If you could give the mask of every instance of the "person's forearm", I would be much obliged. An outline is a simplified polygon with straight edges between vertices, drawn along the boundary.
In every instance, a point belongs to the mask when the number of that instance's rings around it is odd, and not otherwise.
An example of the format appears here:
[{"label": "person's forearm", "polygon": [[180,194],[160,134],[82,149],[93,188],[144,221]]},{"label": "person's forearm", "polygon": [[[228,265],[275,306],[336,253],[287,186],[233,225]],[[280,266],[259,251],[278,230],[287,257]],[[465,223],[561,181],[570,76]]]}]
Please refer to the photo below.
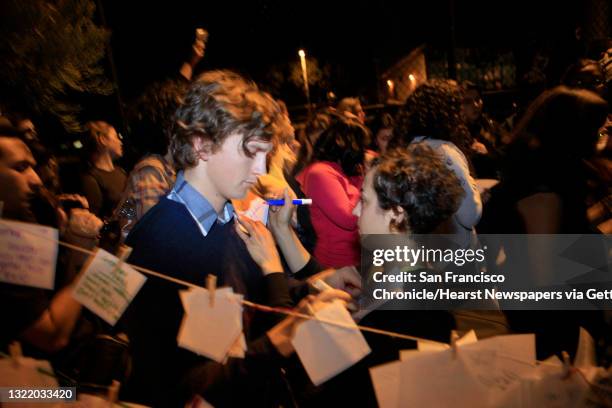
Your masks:
[{"label": "person's forearm", "polygon": [[49,314],[55,328],[55,338],[59,340],[62,343],[68,341],[79,317],[81,312],[81,306],[72,296],[72,292],[74,288],[74,284],[71,284],[62,289],[52,300],[49,309]]},{"label": "person's forearm", "polygon": [[73,285],[69,285],[56,294],[47,308],[38,319],[22,333],[21,338],[28,343],[36,347],[49,352],[55,352],[64,348],[69,342],[72,331],[80,315],[81,307],[72,297],[71,293]]},{"label": "person's forearm", "polygon": [[311,256],[309,252],[304,248],[297,235],[291,226],[287,225],[273,230],[275,239],[292,273],[296,272],[303,268],[308,262]]}]

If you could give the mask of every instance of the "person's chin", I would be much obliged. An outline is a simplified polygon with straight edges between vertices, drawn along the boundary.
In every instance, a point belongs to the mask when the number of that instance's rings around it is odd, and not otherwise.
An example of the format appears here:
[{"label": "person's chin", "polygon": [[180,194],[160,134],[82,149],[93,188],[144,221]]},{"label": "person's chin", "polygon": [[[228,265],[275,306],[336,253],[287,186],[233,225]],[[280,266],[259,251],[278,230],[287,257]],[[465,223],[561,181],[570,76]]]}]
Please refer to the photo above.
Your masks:
[{"label": "person's chin", "polygon": [[235,199],[240,200],[245,198],[251,186],[247,184],[245,184],[239,188],[238,187],[233,195],[233,199]]}]

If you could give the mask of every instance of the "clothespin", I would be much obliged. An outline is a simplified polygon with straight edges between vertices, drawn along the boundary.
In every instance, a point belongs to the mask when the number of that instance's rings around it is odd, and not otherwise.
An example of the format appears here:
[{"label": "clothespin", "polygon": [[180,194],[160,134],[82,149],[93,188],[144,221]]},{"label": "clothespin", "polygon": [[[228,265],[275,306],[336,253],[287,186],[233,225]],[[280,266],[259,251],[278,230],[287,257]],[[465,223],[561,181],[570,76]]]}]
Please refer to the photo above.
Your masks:
[{"label": "clothespin", "polygon": [[113,273],[121,269],[123,264],[125,261],[130,255],[132,251],[131,247],[125,245],[121,245],[118,250],[116,255],[118,259],[118,261],[113,270]]},{"label": "clothespin", "polygon": [[572,367],[569,354],[565,351],[562,351],[563,369],[562,379],[568,379],[571,377],[572,373]]},{"label": "clothespin", "polygon": [[2,218],[3,210],[4,202],[2,201],[0,201],[0,218]]},{"label": "clothespin", "polygon": [[214,307],[215,299],[215,294],[217,282],[217,278],[215,275],[209,274],[206,279],[206,287],[209,293],[209,297],[210,307]]},{"label": "clothespin", "polygon": [[458,351],[457,344],[457,339],[458,341],[460,337],[459,334],[455,331],[453,330],[451,333],[451,346],[452,358],[455,359],[457,358],[457,349]]},{"label": "clothespin", "polygon": [[115,402],[117,402],[119,394],[119,391],[121,384],[118,380],[113,380],[111,385],[109,386],[107,394],[107,400],[111,408],[114,406]]},{"label": "clothespin", "polygon": [[21,344],[17,341],[13,341],[15,342],[10,343],[8,347],[9,354],[12,361],[14,367],[17,368],[20,366],[21,361],[20,361],[23,356],[22,351]]}]

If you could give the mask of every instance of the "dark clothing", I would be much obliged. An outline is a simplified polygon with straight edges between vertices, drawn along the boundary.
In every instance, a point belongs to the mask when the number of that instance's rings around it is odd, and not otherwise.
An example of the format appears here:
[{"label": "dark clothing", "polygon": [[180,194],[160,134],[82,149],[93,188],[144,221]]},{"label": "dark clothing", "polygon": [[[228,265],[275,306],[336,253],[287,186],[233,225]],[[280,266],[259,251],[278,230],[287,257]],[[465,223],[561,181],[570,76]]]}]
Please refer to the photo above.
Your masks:
[{"label": "dark clothing", "polygon": [[[361,326],[370,327],[447,343],[449,342],[451,330],[457,330],[464,333],[470,330],[475,330],[479,339],[508,333],[508,326],[503,315],[500,311],[470,310],[444,311],[428,310],[389,310],[406,307],[403,301],[396,301],[395,306],[388,304],[383,308],[373,310],[357,323]],[[372,367],[398,360],[400,351],[416,347],[417,342],[363,331],[364,338],[373,351],[356,364],[318,387],[311,384],[301,389],[295,389],[299,406],[306,407],[333,406],[350,406],[377,407],[377,402],[369,371]],[[308,263],[299,271],[294,274],[294,278],[305,279],[325,269],[312,257]],[[307,379],[300,377],[300,371],[291,373],[294,384],[310,383]],[[301,287],[303,296],[305,289]]]},{"label": "dark clothing", "polygon": [[[316,233],[312,224],[310,213],[310,206],[304,205],[299,205],[296,210],[298,225],[296,231],[297,235],[305,249],[312,254],[316,244],[317,238]],[[284,175],[287,182],[291,188],[298,197],[306,197],[300,185],[293,175],[286,173]]]},{"label": "dark clothing", "polygon": [[558,234],[578,234],[591,233],[586,211],[587,185],[587,173],[584,164],[577,159],[563,161],[562,157],[548,157],[540,153],[520,147],[509,148],[505,161],[502,179],[498,185],[491,189],[491,197],[485,205],[483,211],[483,216],[477,228],[479,233],[502,234],[520,234],[525,233],[527,229],[517,209],[517,203],[521,200],[538,193],[554,193],[558,195],[562,204],[562,212]]},{"label": "dark clothing", "polygon": [[18,339],[19,335],[38,320],[49,306],[51,291],[25,286],[0,283],[0,320],[3,326],[0,332],[0,350],[6,350],[9,343]]},{"label": "dark clothing", "polygon": [[[126,312],[128,330],[133,356],[133,375],[128,386],[131,391],[130,399],[153,406],[181,406],[197,392],[215,406],[274,406],[283,395],[280,372],[284,360],[276,351],[264,333],[283,317],[260,313],[244,308],[244,331],[248,345],[245,359],[230,359],[223,365],[178,347],[176,337],[184,314],[178,291],[185,288],[171,282],[149,276],[147,281]],[[217,221],[205,237],[184,204],[162,198],[135,226],[125,242],[134,249],[128,262],[183,280],[202,286],[208,274],[216,274],[219,286],[231,286],[235,292],[243,294],[247,300],[272,306],[291,307],[284,274],[276,273],[263,277],[260,269],[250,256],[243,242],[236,233],[233,219],[224,224]]]},{"label": "dark clothing", "polygon": [[127,177],[125,171],[119,167],[115,167],[113,171],[106,171],[91,166],[81,177],[82,194],[87,198],[90,207],[90,211],[99,217],[104,220],[109,219],[120,200],[127,181]]},{"label": "dark clothing", "polygon": [[[559,197],[561,204],[561,215],[558,234],[588,234],[593,233],[588,221],[586,204],[587,192],[587,174],[583,163],[577,159],[563,159],[559,156],[551,157],[520,146],[514,146],[509,149],[502,181],[491,190],[491,196],[483,210],[483,216],[477,228],[479,233],[488,234],[526,234],[527,226],[517,207],[519,201],[539,193],[554,193]],[[537,357],[541,360],[565,350],[571,354],[575,352],[578,341],[579,326],[585,327],[596,339],[604,326],[603,316],[600,311],[505,311],[512,330],[521,333],[536,333]],[[528,243],[526,239],[519,247],[506,242],[505,252],[507,265],[517,265],[529,252]],[[525,270],[507,272],[519,272],[528,276],[537,276],[541,271],[529,268],[528,262]]]}]

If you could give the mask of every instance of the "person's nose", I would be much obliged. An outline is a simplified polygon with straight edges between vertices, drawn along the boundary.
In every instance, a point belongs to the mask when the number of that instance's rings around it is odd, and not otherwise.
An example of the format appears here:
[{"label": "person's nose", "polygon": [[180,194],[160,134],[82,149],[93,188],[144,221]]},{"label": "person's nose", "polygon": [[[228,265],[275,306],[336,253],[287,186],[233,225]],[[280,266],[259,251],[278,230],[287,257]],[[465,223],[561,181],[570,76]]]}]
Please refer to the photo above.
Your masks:
[{"label": "person's nose", "polygon": [[267,172],[266,163],[267,163],[266,159],[267,155],[264,153],[257,153],[255,157],[255,158],[252,171],[254,175],[259,176],[264,174]]},{"label": "person's nose", "polygon": [[42,182],[39,176],[31,166],[27,171],[26,175],[27,179],[29,185],[32,190],[36,190],[42,186]]}]

